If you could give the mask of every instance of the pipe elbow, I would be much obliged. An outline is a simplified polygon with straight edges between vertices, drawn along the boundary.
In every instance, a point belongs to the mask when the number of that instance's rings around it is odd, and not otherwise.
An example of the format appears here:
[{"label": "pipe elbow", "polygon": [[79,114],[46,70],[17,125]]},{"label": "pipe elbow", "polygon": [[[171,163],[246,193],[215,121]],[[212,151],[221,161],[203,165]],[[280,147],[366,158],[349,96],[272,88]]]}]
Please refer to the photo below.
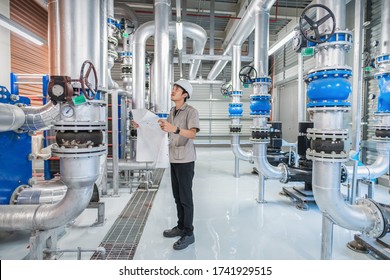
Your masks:
[{"label": "pipe elbow", "polygon": [[25,115],[25,121],[21,128],[23,130],[31,130],[35,131],[43,129],[46,129],[56,122],[59,118],[60,114],[59,104],[55,104],[50,101],[46,105],[39,107],[26,107],[22,109]]},{"label": "pipe elbow", "polygon": [[232,150],[234,155],[241,160],[248,161],[251,163],[254,163],[253,155],[252,151],[247,151],[243,150],[239,144],[231,144]]}]

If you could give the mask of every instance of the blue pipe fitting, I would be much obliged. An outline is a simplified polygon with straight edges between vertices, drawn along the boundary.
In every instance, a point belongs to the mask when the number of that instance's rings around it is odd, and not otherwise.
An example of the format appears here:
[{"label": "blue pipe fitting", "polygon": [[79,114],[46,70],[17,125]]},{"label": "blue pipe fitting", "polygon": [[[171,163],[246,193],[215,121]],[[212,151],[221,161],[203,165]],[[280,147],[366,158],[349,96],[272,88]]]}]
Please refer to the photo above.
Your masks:
[{"label": "blue pipe fitting", "polygon": [[250,97],[251,102],[250,103],[250,111],[251,109],[250,115],[269,115],[271,107],[270,98],[270,96],[262,95],[254,95]]},{"label": "blue pipe fitting", "polygon": [[387,55],[379,56],[376,58],[376,63],[378,64],[383,63],[390,62],[390,56],[388,53]]},{"label": "blue pipe fitting", "polygon": [[308,47],[314,47],[320,44],[329,43],[339,42],[342,43],[347,42],[351,44],[352,44],[353,40],[352,39],[352,34],[343,32],[336,32],[327,40],[326,41],[326,36],[321,36],[320,40],[324,42],[320,43],[317,43],[309,41],[308,42]]},{"label": "blue pipe fitting", "polygon": [[307,90],[307,95],[311,102],[307,104],[307,107],[324,107],[335,106],[348,107],[351,105],[347,100],[349,96],[352,91],[351,84],[347,79],[352,76],[352,70],[330,70],[315,72],[308,75],[307,79],[309,83]]},{"label": "blue pipe fitting", "polygon": [[132,57],[132,52],[126,52],[122,51],[124,52],[120,52],[120,56],[121,58],[126,57]]},{"label": "blue pipe fitting", "polygon": [[230,103],[229,106],[229,110],[228,108],[229,113],[229,117],[242,117],[243,109],[243,104],[241,103]]},{"label": "blue pipe fitting", "polygon": [[375,77],[378,81],[378,85],[380,92],[378,99],[378,112],[390,112],[390,72],[388,73],[384,73],[375,75]]},{"label": "blue pipe fitting", "polygon": [[257,77],[259,78],[251,79],[252,84],[253,83],[256,83],[271,84],[272,80],[270,77]]},{"label": "blue pipe fitting", "polygon": [[232,91],[229,93],[233,96],[242,96],[242,91]]},{"label": "blue pipe fitting", "polygon": [[168,114],[164,113],[158,113],[156,114],[159,118],[163,119],[167,119],[168,118]]}]

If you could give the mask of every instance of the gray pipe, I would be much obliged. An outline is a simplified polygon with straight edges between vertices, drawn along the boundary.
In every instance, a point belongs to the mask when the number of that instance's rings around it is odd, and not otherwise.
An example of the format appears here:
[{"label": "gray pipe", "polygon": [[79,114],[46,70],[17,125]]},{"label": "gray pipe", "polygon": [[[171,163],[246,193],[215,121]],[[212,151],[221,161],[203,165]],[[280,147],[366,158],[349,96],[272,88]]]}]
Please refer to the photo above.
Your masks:
[{"label": "gray pipe", "polygon": [[22,109],[19,107],[15,105],[8,104],[4,104],[0,103],[0,132],[10,131],[19,129],[24,123],[25,121],[25,115]]},{"label": "gray pipe", "polygon": [[240,136],[238,135],[232,135],[231,140],[231,144],[232,150],[235,156],[241,160],[252,162],[253,162],[253,156],[252,151],[246,151],[241,148],[240,143]]},{"label": "gray pipe", "polygon": [[[388,172],[389,168],[390,153],[389,150],[378,150],[378,155],[374,163],[370,165],[364,166],[358,166],[357,168],[356,179],[358,180],[367,179],[365,180],[370,180],[378,178]],[[352,180],[353,178],[353,166],[346,166],[346,168],[348,176],[348,180]]]},{"label": "gray pipe", "polygon": [[134,93],[133,100],[134,104],[133,108],[138,109],[145,108],[145,64],[146,42],[148,38],[154,35],[154,21],[150,21],[141,25],[136,31],[134,35],[133,48],[133,62],[134,66],[133,77],[133,89]]},{"label": "gray pipe", "polygon": [[[198,55],[202,55],[207,41],[207,32],[200,26],[196,24],[188,22],[183,22],[183,30],[184,36],[193,39],[193,54]],[[200,66],[201,60],[196,58],[190,66],[189,71],[189,79],[192,80],[196,79],[196,76]]]},{"label": "gray pipe", "polygon": [[17,196],[15,204],[20,205],[43,204],[53,204],[58,202],[62,200],[65,195],[67,191],[67,187],[63,182],[59,180],[44,182],[38,186],[36,185],[30,188],[25,188],[20,191]]},{"label": "gray pipe", "polygon": [[[100,60],[101,51],[100,50],[100,1],[90,0],[69,0],[65,1],[57,0],[48,0],[48,6],[49,44],[50,66],[49,71],[51,75],[63,75],[75,78],[79,77],[82,64],[85,60],[90,60],[94,65],[98,73],[98,78],[102,68]],[[94,16],[86,16],[86,12],[89,15]],[[89,42],[86,48],[86,42]]]},{"label": "gray pipe", "polygon": [[[138,162],[134,160],[128,160],[120,159],[118,164],[119,170],[148,170],[155,169],[156,167],[156,163],[154,162]],[[110,160],[107,162],[107,166],[109,170],[112,170],[113,166],[113,164],[112,160]]]},{"label": "gray pipe", "polygon": [[268,37],[269,29],[269,16],[270,18],[269,10],[258,10],[255,16],[255,44],[254,49],[255,47],[254,58],[254,67],[257,72],[257,77],[261,77],[268,76],[268,55],[269,35]]},{"label": "gray pipe", "polygon": [[280,164],[280,165],[276,167],[271,165],[268,161],[267,156],[267,143],[253,143],[253,152],[254,156],[253,157],[256,165],[259,171],[265,178],[270,179],[274,179],[285,180],[286,182],[287,176],[287,170],[285,169],[283,164]]},{"label": "gray pipe", "polygon": [[169,90],[170,86],[169,81],[169,47],[170,43],[169,38],[169,15],[171,6],[169,0],[155,0],[154,3],[155,28],[154,41],[154,68],[152,90],[152,102],[154,105],[155,113],[160,114],[168,114],[170,109]]},{"label": "gray pipe", "polygon": [[380,47],[381,54],[389,54],[390,52],[390,29],[389,31],[390,25],[390,1],[383,0],[382,3],[381,10],[382,8],[381,19],[381,27],[382,27],[380,40],[381,42],[381,49]]},{"label": "gray pipe", "polygon": [[5,230],[44,230],[53,229],[62,226],[71,221],[80,215],[88,205],[92,196],[94,183],[98,177],[99,166],[96,163],[96,157],[75,158],[72,157],[68,158],[60,158],[60,180],[66,185],[68,189],[64,198],[59,203],[51,205],[0,205],[0,229]]},{"label": "gray pipe", "polygon": [[134,29],[137,29],[139,24],[138,21],[138,19],[134,11],[128,5],[119,3],[120,4],[115,5],[114,12],[115,15],[121,15],[128,19],[133,23],[134,27]]},{"label": "gray pipe", "polygon": [[59,120],[60,114],[60,110],[59,112],[60,107],[58,104],[54,105],[50,100],[48,103],[43,106],[39,107],[26,107],[22,109],[25,115],[25,122],[20,129],[27,130],[31,130],[35,131],[47,128],[52,125]]},{"label": "gray pipe", "polygon": [[327,213],[337,225],[352,230],[364,232],[369,232],[373,229],[376,229],[376,220],[381,214],[377,212],[373,213],[375,209],[370,209],[365,205],[351,205],[346,202],[340,190],[340,185],[341,163],[313,161],[313,173],[312,184],[314,197],[319,208],[323,213]]},{"label": "gray pipe", "polygon": [[108,12],[108,6],[107,1],[109,0],[100,0],[100,31],[100,55],[101,67],[100,72],[99,79],[98,79],[100,87],[107,89],[108,83],[108,74],[107,76],[108,66],[107,62],[108,50],[107,40],[108,32],[107,18]]},{"label": "gray pipe", "polygon": [[[135,109],[145,107],[145,69],[146,71],[145,62],[146,42],[148,38],[154,35],[154,21],[150,21],[140,26],[136,31],[134,35],[133,48],[133,63],[134,67],[133,76],[133,88],[135,93],[133,97]],[[204,42],[207,38],[207,34],[202,27],[192,23],[187,22],[183,22],[183,35],[193,39],[193,50],[199,54],[203,54]],[[190,75],[195,77],[199,69],[201,60],[197,58],[190,67]],[[176,34],[176,22],[169,22],[169,34]]]},{"label": "gray pipe", "polygon": [[[259,10],[261,10],[265,12],[269,12],[275,0],[254,0],[251,1],[240,22],[234,34],[225,49],[222,55],[230,55],[233,45],[242,45],[246,39],[252,32],[255,26],[255,17]],[[214,65],[212,69],[211,69],[207,78],[209,80],[215,80],[221,72],[228,62],[229,61],[218,60]],[[267,48],[268,51],[268,45]]]}]

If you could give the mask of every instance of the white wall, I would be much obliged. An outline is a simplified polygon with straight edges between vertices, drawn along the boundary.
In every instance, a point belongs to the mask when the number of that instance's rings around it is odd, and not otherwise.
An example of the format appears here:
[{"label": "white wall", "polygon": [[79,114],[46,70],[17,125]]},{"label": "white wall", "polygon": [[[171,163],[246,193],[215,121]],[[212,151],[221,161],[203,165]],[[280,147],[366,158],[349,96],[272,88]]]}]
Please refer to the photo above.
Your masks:
[{"label": "white wall", "polygon": [[[9,77],[11,69],[10,64],[10,31],[0,26],[0,85],[5,86],[9,89],[10,81],[9,82]],[[9,17],[9,0],[0,0],[0,13],[5,16]]]}]

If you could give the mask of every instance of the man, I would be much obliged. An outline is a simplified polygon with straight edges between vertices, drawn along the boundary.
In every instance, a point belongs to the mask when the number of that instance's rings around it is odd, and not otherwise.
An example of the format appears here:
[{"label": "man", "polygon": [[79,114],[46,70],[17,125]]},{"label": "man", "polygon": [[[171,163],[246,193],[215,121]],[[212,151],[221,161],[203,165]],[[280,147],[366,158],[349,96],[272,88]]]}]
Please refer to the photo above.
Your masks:
[{"label": "man", "polygon": [[180,237],[180,239],[173,244],[173,248],[177,250],[183,249],[195,242],[193,222],[194,209],[192,191],[192,182],[194,175],[194,163],[196,159],[196,153],[193,141],[196,137],[196,133],[199,132],[199,115],[197,110],[185,102],[191,97],[193,90],[192,86],[187,80],[181,79],[174,83],[171,94],[171,100],[176,104],[171,110],[167,120],[159,119],[161,129],[169,133],[169,157],[170,161],[172,190],[176,205],[178,221],[176,226],[163,232],[163,237]]}]

